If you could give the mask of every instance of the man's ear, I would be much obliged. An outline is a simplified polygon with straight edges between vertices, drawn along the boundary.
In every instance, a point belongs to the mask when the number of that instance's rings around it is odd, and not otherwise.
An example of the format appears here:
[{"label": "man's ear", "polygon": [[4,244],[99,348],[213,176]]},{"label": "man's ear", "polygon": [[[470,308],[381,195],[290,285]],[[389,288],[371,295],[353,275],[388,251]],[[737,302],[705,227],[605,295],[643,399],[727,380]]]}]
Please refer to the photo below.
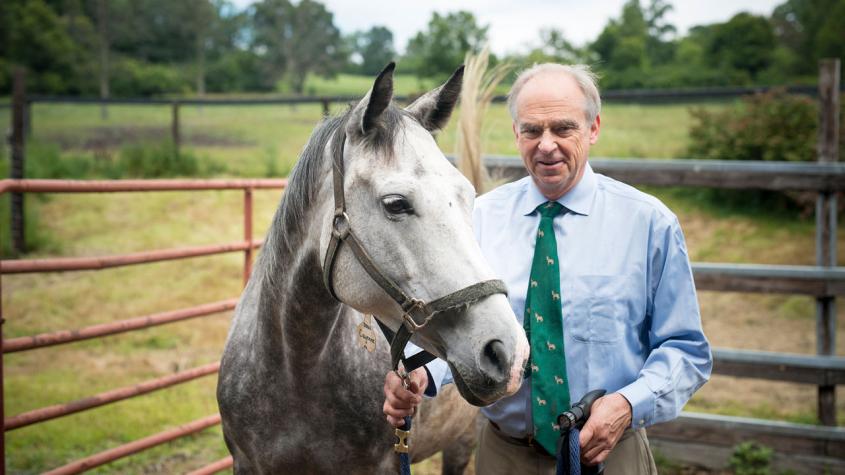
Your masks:
[{"label": "man's ear", "polygon": [[595,120],[591,126],[590,131],[590,144],[592,145],[596,144],[599,136],[601,121],[600,115],[597,115]]},{"label": "man's ear", "polygon": [[514,134],[515,139],[517,139],[518,141],[519,133],[518,135],[517,125],[516,121],[513,121],[512,124],[512,130]]}]

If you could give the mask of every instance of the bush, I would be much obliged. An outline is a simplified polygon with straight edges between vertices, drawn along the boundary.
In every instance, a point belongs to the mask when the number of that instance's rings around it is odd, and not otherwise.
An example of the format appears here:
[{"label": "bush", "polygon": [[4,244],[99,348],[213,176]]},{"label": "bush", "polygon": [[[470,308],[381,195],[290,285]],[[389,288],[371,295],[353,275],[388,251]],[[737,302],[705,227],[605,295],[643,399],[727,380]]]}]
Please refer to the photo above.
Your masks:
[{"label": "bush", "polygon": [[810,161],[816,160],[817,109],[815,103],[808,97],[787,95],[782,89],[747,97],[740,104],[718,112],[712,112],[699,108],[690,111],[695,123],[690,130],[690,155],[695,158],[731,160]]},{"label": "bush", "polygon": [[112,72],[111,87],[113,95],[134,97],[139,96],[149,96],[167,94],[187,94],[191,89],[191,79],[177,67],[158,64],[152,64],[132,59],[122,59],[117,62]]},{"label": "bush", "polygon": [[[784,90],[776,90],[744,98],[741,102],[723,110],[713,112],[700,108],[690,110],[694,122],[690,130],[690,144],[688,152],[690,158],[728,160],[748,160],[812,162],[817,160],[816,151],[818,116],[816,103],[811,98],[786,94]],[[755,190],[732,191],[728,190],[706,190],[698,197],[708,199],[721,206],[751,211],[762,210],[786,211],[793,214],[798,210],[804,215],[811,215],[815,205],[815,195],[795,192],[784,193]],[[845,145],[840,138],[840,155]]]},{"label": "bush", "polygon": [[160,178],[182,176],[205,176],[226,171],[219,165],[204,159],[202,167],[200,161],[193,153],[186,151],[177,152],[172,143],[166,142],[155,144],[137,144],[125,146],[117,155],[107,152],[100,152],[94,155],[70,154],[62,154],[57,145],[30,141],[27,145],[27,154],[25,176],[29,178],[58,179],[101,179],[140,178]]},{"label": "bush", "polygon": [[199,170],[198,160],[192,153],[178,152],[172,143],[165,142],[154,146],[144,145],[133,145],[125,147],[121,150],[118,165],[123,171],[122,175],[141,178],[158,178],[176,176],[193,176],[198,174]]},{"label": "bush", "polygon": [[752,442],[745,442],[736,446],[729,462],[731,467],[736,475],[771,475],[773,472],[770,465],[773,452],[772,449]]}]

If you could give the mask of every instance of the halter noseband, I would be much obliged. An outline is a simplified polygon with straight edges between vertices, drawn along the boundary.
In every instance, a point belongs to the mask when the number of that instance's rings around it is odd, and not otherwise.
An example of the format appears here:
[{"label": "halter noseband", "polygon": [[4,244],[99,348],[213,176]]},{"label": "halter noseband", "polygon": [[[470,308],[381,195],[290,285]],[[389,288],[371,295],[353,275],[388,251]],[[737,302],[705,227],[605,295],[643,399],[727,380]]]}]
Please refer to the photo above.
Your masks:
[{"label": "halter noseband", "polygon": [[323,264],[323,279],[326,287],[334,298],[338,300],[332,286],[332,272],[336,256],[341,243],[346,242],[352,250],[356,258],[370,276],[403,310],[402,324],[395,334],[377,319],[379,325],[391,343],[392,369],[397,369],[400,360],[404,362],[405,370],[409,372],[436,358],[424,351],[406,360],[403,357],[405,346],[413,334],[426,326],[435,315],[450,310],[467,306],[486,297],[496,294],[508,294],[505,285],[501,280],[489,280],[476,283],[430,302],[408,296],[394,281],[380,271],[352,229],[349,216],[347,215],[343,188],[344,180],[344,168],[343,157],[346,135],[340,128],[340,151],[333,154],[333,184],[335,207],[332,225],[332,233]]}]

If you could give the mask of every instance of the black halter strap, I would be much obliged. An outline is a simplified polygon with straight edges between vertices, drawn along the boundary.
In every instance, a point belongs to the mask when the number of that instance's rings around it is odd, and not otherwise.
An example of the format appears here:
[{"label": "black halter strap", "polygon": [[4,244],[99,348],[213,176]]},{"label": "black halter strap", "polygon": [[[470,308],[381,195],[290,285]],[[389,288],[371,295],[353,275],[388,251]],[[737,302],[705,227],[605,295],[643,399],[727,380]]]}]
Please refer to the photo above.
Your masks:
[{"label": "black halter strap", "polygon": [[352,229],[349,217],[346,213],[345,199],[343,190],[344,174],[343,151],[346,137],[341,128],[337,133],[342,134],[336,143],[340,143],[339,153],[333,153],[334,157],[332,166],[334,199],[335,205],[331,237],[323,263],[323,276],[324,284],[334,298],[338,299],[333,289],[332,278],[333,268],[337,253],[342,242],[346,242],[353,252],[356,258],[371,278],[399,305],[403,312],[402,324],[395,334],[385,325],[377,319],[379,326],[391,344],[392,369],[396,370],[401,360],[407,373],[435,359],[433,355],[424,351],[407,359],[403,358],[405,346],[414,333],[425,327],[434,316],[440,313],[470,305],[484,298],[499,293],[507,295],[506,287],[501,280],[489,280],[476,283],[428,303],[408,295],[391,279],[380,271]]}]

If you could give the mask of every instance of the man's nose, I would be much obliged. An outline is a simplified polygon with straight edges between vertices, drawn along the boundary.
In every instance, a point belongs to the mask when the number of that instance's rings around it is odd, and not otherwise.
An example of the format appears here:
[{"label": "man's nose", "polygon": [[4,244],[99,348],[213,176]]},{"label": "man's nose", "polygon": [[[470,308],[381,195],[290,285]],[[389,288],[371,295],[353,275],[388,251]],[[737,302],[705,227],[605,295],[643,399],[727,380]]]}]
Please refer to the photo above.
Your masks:
[{"label": "man's nose", "polygon": [[553,153],[557,146],[551,135],[550,131],[544,131],[540,138],[538,149],[541,153],[546,154]]}]

